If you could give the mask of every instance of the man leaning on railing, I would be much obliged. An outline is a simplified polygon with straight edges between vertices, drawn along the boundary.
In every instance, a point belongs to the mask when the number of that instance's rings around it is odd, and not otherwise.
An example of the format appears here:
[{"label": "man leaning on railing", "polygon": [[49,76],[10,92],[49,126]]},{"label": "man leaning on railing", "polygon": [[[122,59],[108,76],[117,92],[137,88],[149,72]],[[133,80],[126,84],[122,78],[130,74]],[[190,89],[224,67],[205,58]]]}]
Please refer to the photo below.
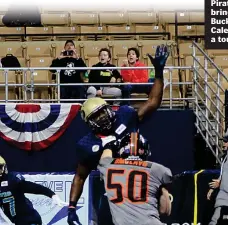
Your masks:
[{"label": "man leaning on railing", "polygon": [[[81,67],[87,67],[83,60],[79,56],[75,48],[75,44],[72,40],[68,40],[65,44],[64,49],[57,58],[53,60],[51,65],[50,67]],[[81,99],[85,98],[85,87],[80,85],[76,85],[78,86],[61,86],[60,89],[60,98],[63,99]],[[60,75],[60,84],[75,83],[83,83],[84,81],[84,75],[86,71],[87,70],[61,70]],[[49,70],[53,73],[56,73],[56,70]],[[55,80],[56,76],[55,75],[51,78]]]}]

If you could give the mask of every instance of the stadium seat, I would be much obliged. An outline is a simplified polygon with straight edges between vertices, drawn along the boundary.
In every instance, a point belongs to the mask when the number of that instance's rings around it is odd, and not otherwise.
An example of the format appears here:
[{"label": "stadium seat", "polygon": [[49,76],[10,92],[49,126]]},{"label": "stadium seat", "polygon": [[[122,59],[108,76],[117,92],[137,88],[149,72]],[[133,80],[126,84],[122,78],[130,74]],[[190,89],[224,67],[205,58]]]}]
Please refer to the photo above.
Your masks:
[{"label": "stadium seat", "polygon": [[59,12],[59,13],[57,12],[55,13],[42,13],[41,16],[41,23],[45,26],[56,26],[54,25],[61,26],[68,26],[69,24],[69,17],[68,13],[64,12],[63,13]]},{"label": "stadium seat", "polygon": [[175,25],[171,25],[169,24],[165,26],[166,33],[167,32],[171,33],[170,34],[170,39],[173,40],[174,40],[176,35],[175,30]]},{"label": "stadium seat", "polygon": [[215,56],[213,60],[216,65],[221,68],[228,68],[228,55],[224,56],[226,55],[222,56]]},{"label": "stadium seat", "polygon": [[157,23],[157,19],[156,14],[155,12],[128,12],[129,24],[155,24]]},{"label": "stadium seat", "polygon": [[[16,93],[16,87],[14,86],[10,86],[12,87],[8,87],[8,99],[11,100],[17,100],[18,98],[17,94]],[[17,76],[15,72],[13,71],[9,71],[7,72],[8,84],[16,84],[17,82],[17,77],[15,76]],[[5,85],[4,87],[0,87],[0,100],[4,100],[6,99],[5,90]],[[5,84],[5,75],[4,71],[0,71],[0,84]]]},{"label": "stadium seat", "polygon": [[203,25],[197,25],[196,28],[196,35],[199,36],[204,36],[205,34],[205,26]]},{"label": "stadium seat", "polygon": [[19,58],[18,56],[18,60],[22,68],[23,67],[28,67],[28,60],[24,58]]},{"label": "stadium seat", "polygon": [[107,48],[111,50],[111,43],[108,41],[87,41],[80,44],[80,45],[82,49],[82,55],[85,60],[86,65],[90,65],[91,66],[94,62],[98,63],[98,58],[99,50],[102,48]]},{"label": "stadium seat", "polygon": [[[193,57],[191,56],[186,56],[185,59],[185,64],[181,66],[193,66]],[[202,66],[204,66],[204,56],[196,55],[197,60],[199,61]],[[197,66],[197,61],[196,64]]]},{"label": "stadium seat", "polygon": [[[28,35],[27,38],[28,41],[50,41],[52,38],[52,27],[26,27],[26,34]],[[37,34],[41,35],[43,36],[36,36]]]},{"label": "stadium seat", "polygon": [[94,12],[82,12],[72,11],[70,15],[70,24],[71,26],[84,25],[98,25],[99,23],[98,17],[98,13]]},{"label": "stadium seat", "polygon": [[42,56],[51,57],[53,55],[51,45],[52,42],[45,41],[43,42],[39,41],[36,41],[32,42],[25,42],[24,46],[26,54],[26,57],[33,57]]},{"label": "stadium seat", "polygon": [[[192,42],[182,42],[184,43],[180,43],[179,46],[179,54],[181,58],[184,58],[185,56],[192,55],[193,53],[193,47]],[[196,49],[196,55],[202,55],[202,53]],[[197,43],[202,49],[203,47],[203,45],[199,43]]]},{"label": "stadium seat", "polygon": [[177,12],[177,22],[180,23],[189,23],[190,21],[190,17],[189,12],[185,11],[181,11],[183,12]]},{"label": "stadium seat", "polygon": [[127,26],[128,22],[128,18],[126,13],[125,12],[115,11],[109,11],[111,12],[105,11],[107,12],[102,12],[99,14],[100,20],[100,25],[108,25],[115,24],[115,25],[126,24]]},{"label": "stadium seat", "polygon": [[119,56],[117,59],[116,57],[114,61],[114,65],[115,65],[119,67],[121,67],[123,64],[124,60],[128,59],[127,58],[127,56]]},{"label": "stadium seat", "polygon": [[150,24],[152,25],[135,25],[135,29],[136,33],[155,33],[153,34],[137,34],[137,39],[142,40],[151,40],[164,39],[165,35],[159,34],[155,34],[157,33],[161,33],[165,32],[165,29],[160,25],[152,24],[154,25]]},{"label": "stadium seat", "polygon": [[106,38],[106,36],[104,35],[106,32],[106,28],[105,26],[91,25],[81,25],[79,26],[78,27],[78,31],[80,35],[79,37],[78,35],[78,40],[84,41],[99,40],[105,40]]},{"label": "stadium seat", "polygon": [[[40,57],[36,58],[30,58],[28,63],[30,67],[50,67],[51,63],[53,59],[50,57]],[[45,70],[35,70],[34,73],[34,82],[42,83],[47,83],[51,80],[49,75],[49,71]]]},{"label": "stadium seat", "polygon": [[170,24],[175,23],[175,12],[169,11],[166,12],[165,10],[164,12],[160,12],[158,13],[159,19],[159,24]]},{"label": "stadium seat", "polygon": [[[68,39],[73,40],[75,40],[78,32],[79,32],[78,28],[76,26],[66,27],[57,26],[53,26],[52,30],[53,32],[53,40],[59,41]],[[66,34],[70,34],[68,35],[66,37]]]},{"label": "stadium seat", "polygon": [[[34,84],[47,84],[51,83],[51,74],[49,71],[45,70],[35,70],[33,73],[33,80]],[[33,58],[29,59],[29,63],[30,67],[48,67],[51,65],[52,59],[53,58],[47,57],[41,57],[37,58]],[[46,99],[50,96],[48,96],[49,86],[43,85],[45,86],[35,86],[34,97],[36,99]],[[32,72],[29,72],[27,76],[27,83],[31,83],[32,81]]]},{"label": "stadium seat", "polygon": [[204,23],[205,21],[204,15],[204,11],[201,11],[197,12],[189,12],[189,22],[193,23],[197,22],[198,23]]},{"label": "stadium seat", "polygon": [[[25,33],[25,29],[22,27],[0,27],[0,33],[1,41],[22,41],[22,38]],[[19,35],[17,36],[11,36],[12,34],[15,35]],[[6,35],[7,36],[2,36],[2,35]]]},{"label": "stadium seat", "polygon": [[214,58],[216,56],[224,56],[222,55],[226,56],[227,54],[227,50],[225,49],[210,49],[206,50],[206,51],[209,56],[209,57]]},{"label": "stadium seat", "polygon": [[[110,40],[132,40],[136,39],[136,36],[129,33],[135,33],[135,28],[134,26],[118,25],[109,25],[111,26],[107,26],[107,29],[108,37],[106,37]],[[116,33],[121,33],[121,35],[116,35],[118,34]],[[116,34],[114,34],[115,32]]]},{"label": "stadium seat", "polygon": [[197,36],[197,26],[195,25],[181,25],[179,26],[178,27],[178,36],[187,36],[185,37],[193,36]]},{"label": "stadium seat", "polygon": [[24,55],[23,53],[22,42],[4,42],[6,43],[2,42],[4,43],[0,43],[0,57],[3,57],[7,55],[5,54],[11,54],[17,57],[23,57]]}]

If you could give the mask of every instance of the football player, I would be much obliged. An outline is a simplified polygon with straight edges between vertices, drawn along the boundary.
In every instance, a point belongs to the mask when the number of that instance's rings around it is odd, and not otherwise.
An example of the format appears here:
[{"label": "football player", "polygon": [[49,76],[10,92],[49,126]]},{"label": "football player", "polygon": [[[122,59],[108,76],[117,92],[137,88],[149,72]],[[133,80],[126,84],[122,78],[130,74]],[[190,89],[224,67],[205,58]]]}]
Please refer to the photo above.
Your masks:
[{"label": "football player", "polygon": [[[127,106],[122,106],[114,113],[107,102],[100,98],[91,98],[84,102],[81,108],[81,112],[82,118],[92,130],[92,132],[85,136],[78,142],[77,149],[78,155],[77,155],[79,162],[77,166],[76,173],[73,180],[70,193],[70,200],[68,212],[68,224],[79,224],[78,217],[76,213],[76,206],[83,190],[83,186],[85,181],[92,170],[96,169],[102,153],[104,149],[104,142],[112,141],[112,135],[119,139],[123,137],[128,133],[137,131],[139,123],[145,115],[150,115],[159,108],[162,100],[164,83],[163,82],[163,72],[169,53],[167,47],[163,45],[157,47],[155,57],[152,57],[149,53],[148,56],[155,69],[155,79],[148,100],[136,111],[131,107]],[[105,225],[108,225],[107,220]]]},{"label": "football player", "polygon": [[6,162],[3,157],[0,156],[0,206],[3,212],[13,224],[20,225],[42,225],[42,220],[39,214],[33,207],[32,203],[29,199],[25,197],[25,193],[45,195],[46,196],[53,199],[53,203],[59,206],[63,206],[67,204],[60,200],[60,199],[54,192],[47,188],[43,186],[26,180],[19,174],[12,173],[8,172]]},{"label": "football player", "polygon": [[171,199],[169,193],[165,187],[170,184],[172,180],[172,175],[170,169],[154,162],[146,161],[148,156],[150,153],[149,146],[146,140],[137,132],[133,132],[124,138],[124,144],[122,140],[114,140],[113,143],[109,143],[103,147],[105,148],[99,162],[98,168],[104,181],[105,189],[110,207],[110,208],[114,225],[136,225],[134,224],[143,225],[160,225],[164,224],[160,220],[160,214],[170,215],[171,211]]}]

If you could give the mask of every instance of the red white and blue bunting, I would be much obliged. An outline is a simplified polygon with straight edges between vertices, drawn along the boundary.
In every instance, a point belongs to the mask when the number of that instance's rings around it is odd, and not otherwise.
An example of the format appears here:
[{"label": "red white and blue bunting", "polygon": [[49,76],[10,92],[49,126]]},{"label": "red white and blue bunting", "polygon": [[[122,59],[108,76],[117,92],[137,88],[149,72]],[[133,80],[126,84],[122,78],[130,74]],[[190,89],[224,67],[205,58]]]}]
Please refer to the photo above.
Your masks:
[{"label": "red white and blue bunting", "polygon": [[21,149],[28,150],[26,151],[35,150],[41,150],[48,147],[58,139],[64,132],[70,124],[77,114],[80,109],[81,105],[79,104],[74,105],[68,104],[7,104],[5,105],[0,105],[0,135],[3,139]]}]

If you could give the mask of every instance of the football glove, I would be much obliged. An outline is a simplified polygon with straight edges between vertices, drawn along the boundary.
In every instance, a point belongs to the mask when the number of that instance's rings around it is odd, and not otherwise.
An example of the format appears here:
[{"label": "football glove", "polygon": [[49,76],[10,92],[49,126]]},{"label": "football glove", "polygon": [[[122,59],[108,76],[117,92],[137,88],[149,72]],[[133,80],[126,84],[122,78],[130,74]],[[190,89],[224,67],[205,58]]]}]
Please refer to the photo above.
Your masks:
[{"label": "football glove", "polygon": [[68,208],[68,217],[67,221],[69,225],[82,225],[79,220],[78,216],[76,212],[76,208]]},{"label": "football glove", "polygon": [[101,138],[102,142],[102,145],[104,149],[109,149],[113,151],[111,152],[115,152],[119,150],[119,140],[117,140],[115,136],[111,135],[103,138]]},{"label": "football glove", "polygon": [[156,52],[154,57],[153,58],[151,54],[147,54],[147,55],[149,58],[155,69],[155,78],[158,78],[163,79],[163,72],[167,59],[169,55],[169,53],[167,47],[168,46],[162,45],[161,46],[157,46]]},{"label": "football glove", "polygon": [[52,197],[53,203],[54,205],[58,205],[60,207],[66,206],[69,204],[65,202],[60,199],[58,195],[53,195]]}]

